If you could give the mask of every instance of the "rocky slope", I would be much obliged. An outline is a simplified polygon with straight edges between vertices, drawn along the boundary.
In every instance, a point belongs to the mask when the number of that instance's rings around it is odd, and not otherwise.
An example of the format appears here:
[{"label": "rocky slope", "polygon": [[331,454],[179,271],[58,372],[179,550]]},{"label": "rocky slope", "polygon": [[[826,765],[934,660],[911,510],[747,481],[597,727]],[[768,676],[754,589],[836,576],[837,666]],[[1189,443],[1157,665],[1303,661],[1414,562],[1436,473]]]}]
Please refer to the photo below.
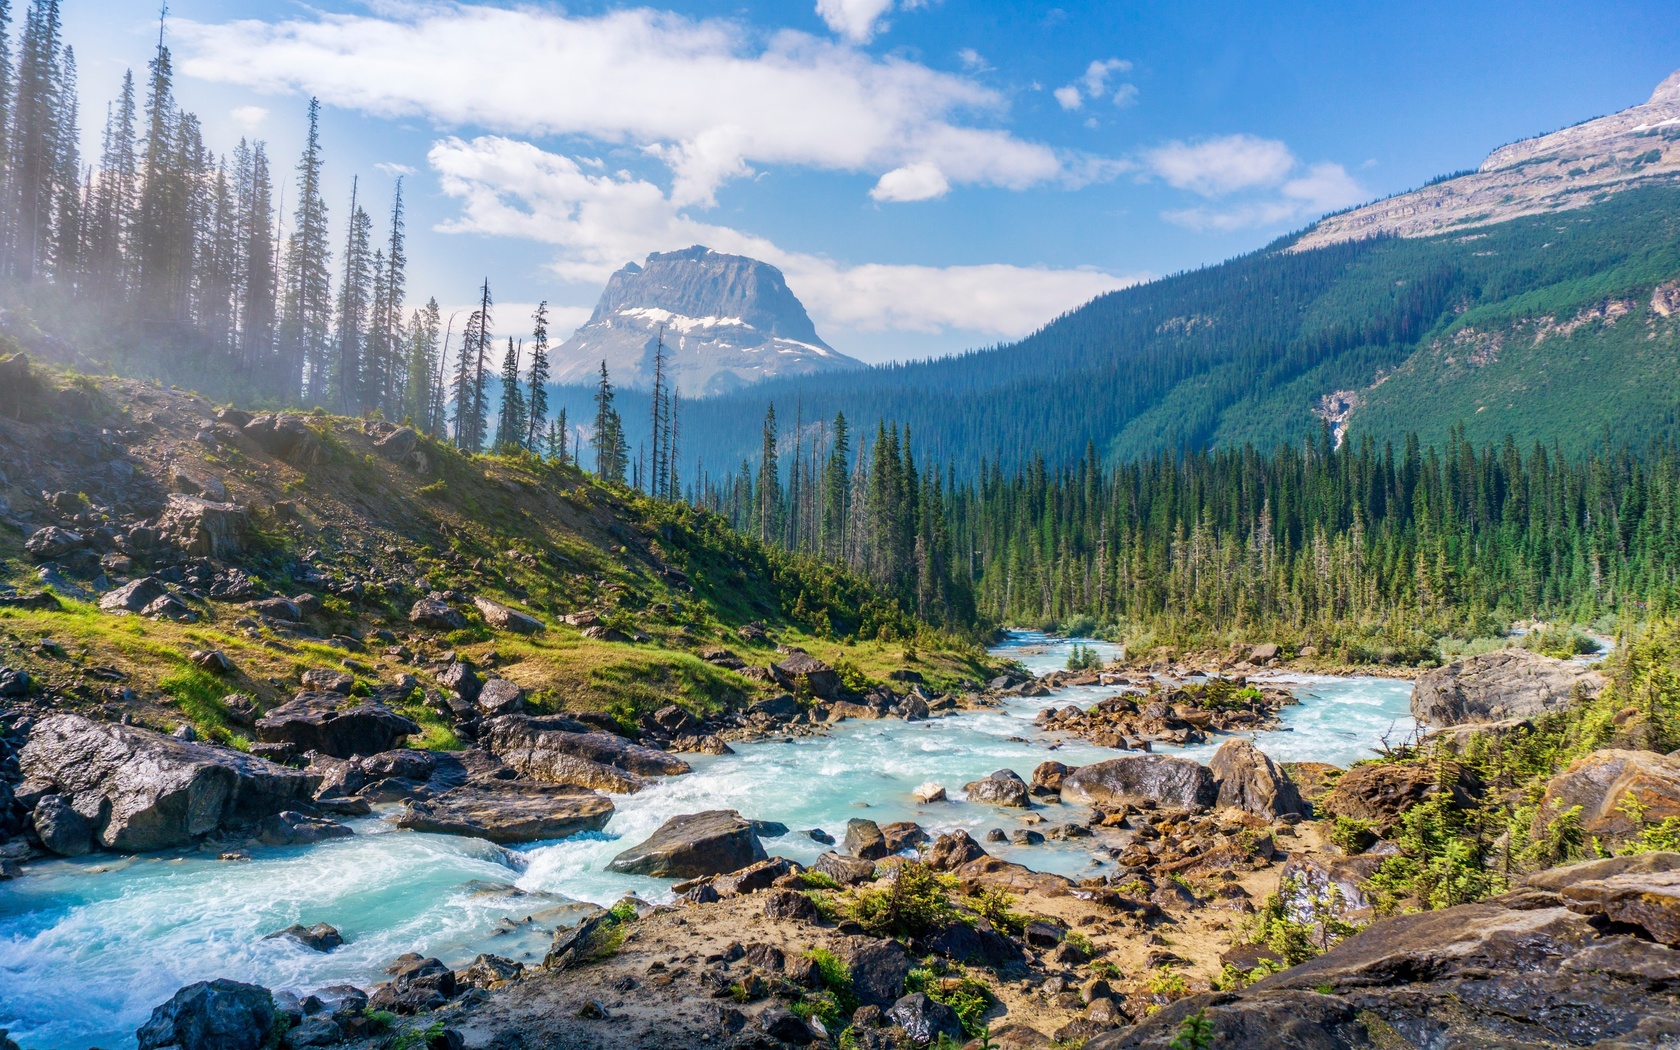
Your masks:
[{"label": "rocky slope", "polygon": [[668,380],[687,397],[720,394],[763,379],[824,374],[862,368],[862,363],[838,353],[821,340],[798,298],[789,290],[779,270],[763,262],[696,246],[679,251],[650,254],[643,265],[631,263],[612,275],[590,320],[553,352],[553,379],[562,384],[593,383],[603,360],[615,384],[649,389],[653,382],[657,342],[663,337]]},{"label": "rocky slope", "polygon": [[1647,101],[1614,114],[1585,121],[1562,130],[1505,145],[1491,152],[1477,170],[1321,220],[1293,243],[1292,251],[1305,251],[1343,241],[1381,235],[1420,237],[1471,229],[1526,215],[1577,208],[1640,182],[1680,176],[1680,70],[1661,82]]}]

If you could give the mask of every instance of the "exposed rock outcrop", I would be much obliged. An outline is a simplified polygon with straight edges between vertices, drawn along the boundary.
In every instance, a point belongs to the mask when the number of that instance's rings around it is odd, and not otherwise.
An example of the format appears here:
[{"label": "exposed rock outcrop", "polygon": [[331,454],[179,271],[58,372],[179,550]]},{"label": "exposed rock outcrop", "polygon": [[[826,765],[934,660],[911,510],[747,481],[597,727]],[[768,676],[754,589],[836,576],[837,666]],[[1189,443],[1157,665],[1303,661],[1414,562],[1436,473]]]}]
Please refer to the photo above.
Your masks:
[{"label": "exposed rock outcrop", "polygon": [[246,511],[235,504],[215,501],[196,496],[172,494],[157,526],[161,536],[191,557],[227,558],[239,553],[244,547],[248,521]]},{"label": "exposed rock outcrop", "polygon": [[72,799],[75,810],[89,819],[95,841],[106,849],[137,853],[182,845],[227,825],[254,822],[265,816],[308,801],[318,780],[310,775],[225,748],[183,741],[144,729],[95,721],[69,714],[49,716],[36,723],[18,757],[23,776],[52,786],[56,794]]},{"label": "exposed rock outcrop", "polygon": [[165,1047],[178,1047],[182,1050],[257,1050],[264,1045],[277,1016],[273,995],[265,988],[224,979],[193,984],[181,989],[167,1002],[154,1009],[149,1019],[136,1033],[139,1050],[158,1050]]},{"label": "exposed rock outcrop", "polygon": [[1028,808],[1032,805],[1028,785],[1013,770],[1003,769],[994,772],[984,779],[966,784],[963,789],[971,801],[1012,808]]},{"label": "exposed rock outcrop", "polygon": [[1604,684],[1601,676],[1573,662],[1551,658],[1524,649],[1509,648],[1464,659],[1425,672],[1416,682],[1411,700],[1412,714],[1423,723],[1439,726],[1498,722],[1503,720],[1533,717],[1567,705],[1575,695],[1596,696]]},{"label": "exposed rock outcrop", "polygon": [[1455,763],[1429,763],[1405,765],[1381,763],[1354,766],[1342,774],[1334,787],[1322,800],[1322,808],[1326,814],[1370,821],[1381,834],[1396,825],[1408,810],[1433,796],[1447,791],[1466,807],[1479,789],[1472,776]]},{"label": "exposed rock outcrop", "polygon": [[1549,780],[1535,816],[1534,831],[1537,836],[1562,815],[1580,806],[1575,818],[1584,834],[1597,837],[1606,848],[1640,832],[1644,823],[1656,823],[1671,817],[1680,817],[1680,758],[1647,751],[1605,749],[1585,755]]}]

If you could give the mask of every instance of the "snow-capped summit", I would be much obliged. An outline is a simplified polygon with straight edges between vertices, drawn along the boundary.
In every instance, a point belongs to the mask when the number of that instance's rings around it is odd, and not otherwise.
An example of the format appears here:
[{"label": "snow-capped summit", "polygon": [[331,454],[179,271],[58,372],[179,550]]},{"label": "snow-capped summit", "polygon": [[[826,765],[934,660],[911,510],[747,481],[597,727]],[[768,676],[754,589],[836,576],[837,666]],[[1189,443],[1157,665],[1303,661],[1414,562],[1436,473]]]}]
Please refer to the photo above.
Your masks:
[{"label": "snow-capped summit", "polygon": [[652,385],[656,342],[663,326],[667,374],[686,396],[720,394],[758,380],[862,368],[863,364],[832,349],[817,334],[811,320],[777,268],[760,261],[696,246],[678,251],[650,254],[642,266],[630,263],[612,275],[590,320],[552,354],[556,383],[588,383],[597,373],[604,359],[614,385],[645,388]]}]

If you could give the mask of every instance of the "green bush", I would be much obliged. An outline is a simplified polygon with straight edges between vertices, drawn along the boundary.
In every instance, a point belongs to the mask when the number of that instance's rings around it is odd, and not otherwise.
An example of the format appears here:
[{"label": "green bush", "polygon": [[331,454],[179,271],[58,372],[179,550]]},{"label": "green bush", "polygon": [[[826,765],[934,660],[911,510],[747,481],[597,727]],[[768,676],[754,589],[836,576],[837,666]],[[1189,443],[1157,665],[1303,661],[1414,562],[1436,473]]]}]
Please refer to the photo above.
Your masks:
[{"label": "green bush", "polygon": [[885,888],[857,890],[852,903],[854,918],[872,935],[884,937],[916,937],[943,927],[957,918],[957,912],[950,899],[948,882],[925,865],[911,861],[900,866],[896,875]]}]

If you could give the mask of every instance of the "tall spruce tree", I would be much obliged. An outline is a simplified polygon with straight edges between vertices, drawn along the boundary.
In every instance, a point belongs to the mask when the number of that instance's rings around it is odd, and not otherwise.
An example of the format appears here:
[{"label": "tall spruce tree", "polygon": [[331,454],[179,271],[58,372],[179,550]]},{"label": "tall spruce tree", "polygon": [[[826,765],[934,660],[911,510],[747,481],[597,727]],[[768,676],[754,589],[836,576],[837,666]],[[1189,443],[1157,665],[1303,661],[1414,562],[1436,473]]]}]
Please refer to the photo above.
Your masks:
[{"label": "tall spruce tree", "polygon": [[60,17],[58,0],[32,0],[20,38],[9,156],[8,233],[10,272],[27,281],[49,265],[53,247],[53,225],[60,186],[62,137],[60,109],[62,103]]},{"label": "tall spruce tree", "polygon": [[327,392],[332,326],[332,301],[327,207],[322,191],[322,153],[319,136],[319,100],[309,100],[307,141],[297,168],[297,202],[285,260],[283,304],[279,338],[281,375],[288,377],[280,396],[296,397],[300,387],[305,396],[317,402],[324,402]]},{"label": "tall spruce tree", "polygon": [[520,362],[522,343],[517,348],[514,339],[509,336],[500,374],[500,404],[498,414],[498,433],[495,447],[499,453],[506,454],[524,449],[528,423],[525,400],[520,377]]},{"label": "tall spruce tree", "polygon": [[372,225],[370,217],[358,203],[359,179],[353,178],[345,245],[345,271],[337,306],[338,322],[336,346],[329,386],[330,399],[341,413],[354,414],[362,407],[363,376],[363,353],[373,267],[369,252]]},{"label": "tall spruce tree", "polygon": [[533,351],[528,376],[528,391],[526,399],[527,429],[524,445],[527,450],[537,453],[540,441],[548,426],[548,397],[547,386],[550,374],[548,356],[548,312],[546,300],[538,305],[533,317]]},{"label": "tall spruce tree", "polygon": [[410,320],[406,348],[406,360],[407,378],[404,391],[405,397],[402,415],[414,425],[431,436],[437,436],[431,429],[431,409],[433,397],[433,379],[435,362],[439,354],[439,341],[441,322],[441,310],[435,298],[430,298],[423,309],[414,312]]},{"label": "tall spruce tree", "polygon": [[602,360],[599,379],[595,396],[596,412],[591,443],[595,455],[597,475],[605,482],[623,484],[628,464],[628,449],[618,413],[614,405],[614,392],[611,385],[606,362]]},{"label": "tall spruce tree", "polygon": [[777,542],[780,536],[781,506],[781,487],[779,482],[778,439],[775,409],[773,402],[767,408],[761,436],[761,455],[756,487],[756,504],[753,535],[766,542]]}]

